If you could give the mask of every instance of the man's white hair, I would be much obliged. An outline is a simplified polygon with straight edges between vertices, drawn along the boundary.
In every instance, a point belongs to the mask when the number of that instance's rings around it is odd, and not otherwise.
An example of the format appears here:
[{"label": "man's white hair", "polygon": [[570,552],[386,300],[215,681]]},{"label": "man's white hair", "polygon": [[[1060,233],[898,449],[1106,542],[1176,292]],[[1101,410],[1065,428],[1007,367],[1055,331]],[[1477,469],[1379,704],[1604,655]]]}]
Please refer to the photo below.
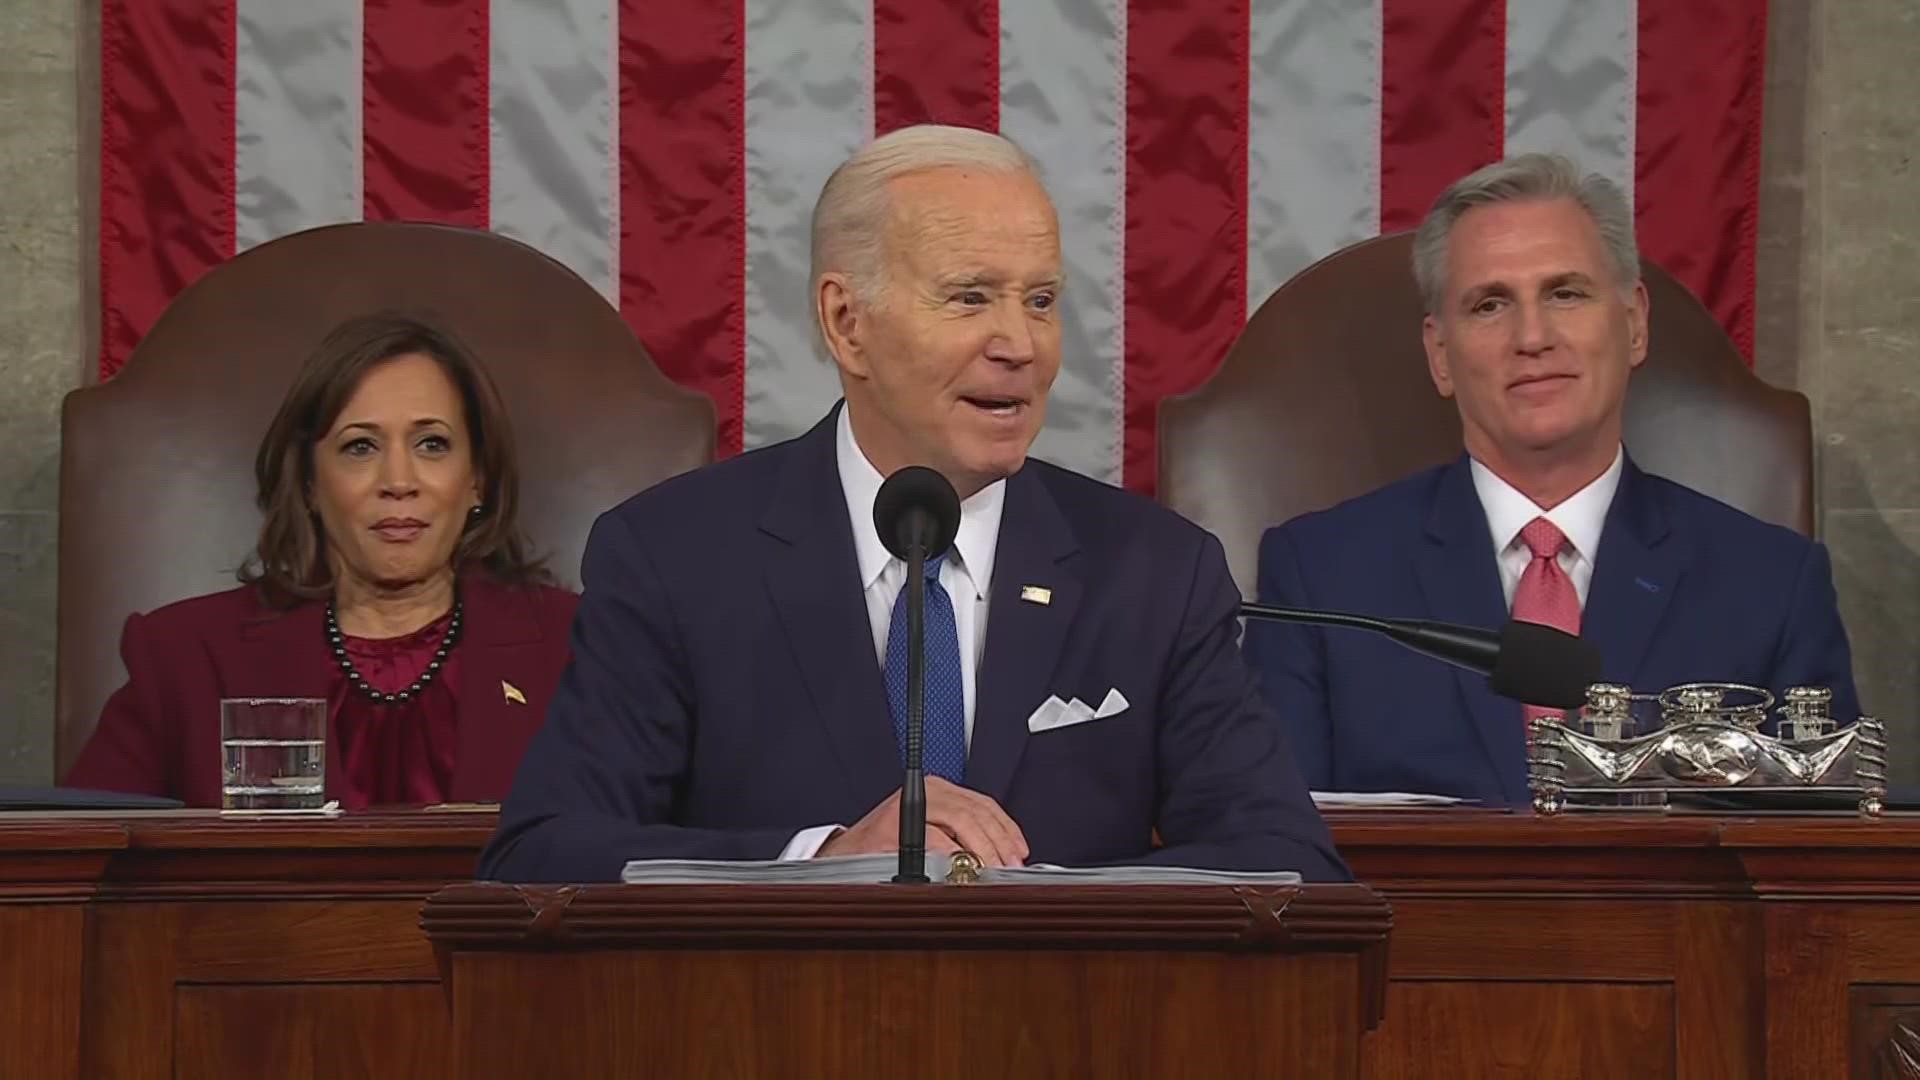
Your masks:
[{"label": "man's white hair", "polygon": [[1510,202],[1571,199],[1593,219],[1620,288],[1630,289],[1641,280],[1640,262],[1635,239],[1632,209],[1620,188],[1602,175],[1584,172],[1565,156],[1532,153],[1519,155],[1485,166],[1450,185],[1437,199],[1415,233],[1412,267],[1428,313],[1438,316],[1444,301],[1447,248],[1452,228],[1463,215],[1474,208]]},{"label": "man's white hair", "polygon": [[1000,134],[966,127],[926,124],[901,128],[868,143],[834,170],[824,185],[811,218],[811,282],[816,286],[824,273],[837,272],[850,276],[852,291],[864,301],[872,301],[884,275],[882,239],[889,209],[887,186],[892,180],[907,175],[941,168],[961,168],[998,173],[1021,173],[1038,178],[1034,163],[1015,143]]}]

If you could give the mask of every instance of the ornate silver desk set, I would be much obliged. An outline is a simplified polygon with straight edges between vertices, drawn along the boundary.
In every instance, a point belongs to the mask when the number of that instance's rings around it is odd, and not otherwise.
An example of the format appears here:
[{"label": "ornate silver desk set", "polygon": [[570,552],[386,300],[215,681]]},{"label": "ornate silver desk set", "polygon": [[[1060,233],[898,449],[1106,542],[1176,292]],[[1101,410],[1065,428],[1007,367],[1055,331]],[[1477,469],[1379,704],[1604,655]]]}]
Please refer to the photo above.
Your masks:
[{"label": "ornate silver desk set", "polygon": [[1887,751],[1883,722],[1867,715],[1843,725],[1830,716],[1831,690],[1801,686],[1786,690],[1775,735],[1761,731],[1776,699],[1765,689],[1731,683],[1696,683],[1673,687],[1657,695],[1637,694],[1621,684],[1594,684],[1588,691],[1586,704],[1576,713],[1534,719],[1528,734],[1529,784],[1535,811],[1551,815],[1572,807],[1664,807],[1671,796],[1718,792],[1836,795],[1856,799],[1859,814],[1878,817],[1885,805]]}]

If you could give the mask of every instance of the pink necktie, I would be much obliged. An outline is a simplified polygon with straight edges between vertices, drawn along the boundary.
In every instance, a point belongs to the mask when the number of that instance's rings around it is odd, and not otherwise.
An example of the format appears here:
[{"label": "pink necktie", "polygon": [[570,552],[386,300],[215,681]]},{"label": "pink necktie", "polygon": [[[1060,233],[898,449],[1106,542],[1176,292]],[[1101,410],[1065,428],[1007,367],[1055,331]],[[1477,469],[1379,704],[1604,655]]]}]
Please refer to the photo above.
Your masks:
[{"label": "pink necktie", "polygon": [[[1573,584],[1558,563],[1557,556],[1566,543],[1565,535],[1548,519],[1538,516],[1521,530],[1519,536],[1531,553],[1531,559],[1520,578],[1515,591],[1511,614],[1513,619],[1543,624],[1577,635],[1580,630],[1581,610],[1578,596]],[[1558,711],[1526,704],[1523,710],[1524,719],[1529,723],[1536,717]]]}]

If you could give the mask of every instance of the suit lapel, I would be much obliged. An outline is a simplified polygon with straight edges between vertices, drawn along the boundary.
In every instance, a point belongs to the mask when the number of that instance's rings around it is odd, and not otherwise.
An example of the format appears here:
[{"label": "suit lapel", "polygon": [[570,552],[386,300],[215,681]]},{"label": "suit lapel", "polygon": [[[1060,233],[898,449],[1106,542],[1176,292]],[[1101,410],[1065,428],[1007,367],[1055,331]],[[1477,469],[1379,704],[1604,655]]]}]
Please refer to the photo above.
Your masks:
[{"label": "suit lapel", "polygon": [[[1418,547],[1415,569],[1432,618],[1491,628],[1502,626],[1509,618],[1485,513],[1473,486],[1468,457],[1463,456],[1441,473],[1429,510],[1424,541]],[[1524,738],[1521,705],[1492,693],[1486,677],[1456,667],[1453,674],[1467,714],[1508,802],[1519,802],[1525,797]]]},{"label": "suit lapel", "polygon": [[[221,698],[264,697],[297,697],[329,700],[326,725],[329,749],[324,788],[329,798],[341,797],[344,781],[341,765],[333,759],[339,745],[330,693],[335,663],[325,642],[324,602],[307,601],[289,610],[275,611],[262,606],[241,624],[237,639],[218,664],[218,691]],[[222,727],[217,704],[206,719],[211,733],[207,753],[213,753]],[[220,771],[214,770],[212,791],[218,795]]]},{"label": "suit lapel", "polygon": [[844,492],[839,478],[835,444],[838,407],[796,444],[774,497],[760,521],[765,551],[765,583],[780,627],[795,658],[804,686],[859,805],[873,805],[900,785],[902,768],[864,599]]},{"label": "suit lapel", "polygon": [[1671,534],[1668,519],[1647,476],[1628,459],[1606,519],[1582,620],[1582,634],[1601,650],[1604,676],[1610,681],[1633,685],[1657,628],[1681,576],[1682,547]]},{"label": "suit lapel", "polygon": [[220,690],[223,697],[327,697],[333,662],[325,644],[324,603],[313,600],[286,611],[272,611],[263,607],[241,624],[238,642],[230,663],[222,665]]},{"label": "suit lapel", "polygon": [[[1055,689],[1049,685],[1082,595],[1082,582],[1071,557],[1079,548],[1070,528],[1043,484],[1037,467],[1030,464],[1007,480],[1006,502],[996,549],[984,653],[976,677],[974,724],[965,777],[968,786],[1003,802],[1028,738],[1027,718]],[[1049,603],[1041,604],[1022,598],[1026,585],[1050,589]]]},{"label": "suit lapel", "polygon": [[512,747],[523,746],[525,739],[502,737],[516,729],[533,730],[543,718],[529,711],[538,707],[533,701],[514,701],[506,695],[508,684],[521,691],[537,682],[534,674],[551,665],[551,650],[542,633],[529,591],[507,589],[475,573],[463,586],[463,641],[459,643],[458,746],[447,798],[457,801],[473,799],[476,792],[505,791],[517,763],[503,759]]}]

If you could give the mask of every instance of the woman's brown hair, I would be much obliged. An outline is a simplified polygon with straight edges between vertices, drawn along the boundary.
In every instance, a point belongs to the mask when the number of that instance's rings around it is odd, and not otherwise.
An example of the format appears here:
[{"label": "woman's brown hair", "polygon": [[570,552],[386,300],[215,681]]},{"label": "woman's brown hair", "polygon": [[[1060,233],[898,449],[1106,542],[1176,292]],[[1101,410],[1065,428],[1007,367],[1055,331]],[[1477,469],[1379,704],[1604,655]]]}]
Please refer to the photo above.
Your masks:
[{"label": "woman's brown hair", "polygon": [[448,331],[418,317],[384,311],[349,319],[330,332],[303,364],[264,437],[256,455],[257,504],[264,517],[254,558],[240,571],[240,581],[257,586],[269,604],[282,607],[331,595],[334,584],[319,519],[309,502],[315,445],[330,429],[368,371],[385,362],[408,355],[425,355],[438,363],[457,387],[464,409],[474,469],[481,482],[482,500],[458,541],[452,560],[456,569],[476,566],[507,585],[551,581],[541,561],[533,556],[517,524],[519,490],[516,449],[508,417],[498,389],[474,355]]}]

